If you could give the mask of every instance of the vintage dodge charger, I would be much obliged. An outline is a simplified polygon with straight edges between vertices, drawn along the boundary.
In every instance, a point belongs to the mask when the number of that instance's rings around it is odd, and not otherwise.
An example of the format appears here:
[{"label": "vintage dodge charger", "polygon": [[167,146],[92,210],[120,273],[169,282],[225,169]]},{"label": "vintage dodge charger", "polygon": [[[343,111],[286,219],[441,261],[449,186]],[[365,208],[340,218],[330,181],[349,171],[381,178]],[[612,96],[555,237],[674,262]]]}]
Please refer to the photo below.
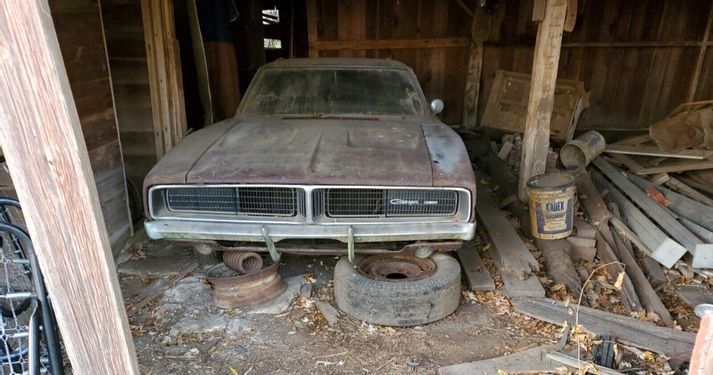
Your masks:
[{"label": "vintage dodge charger", "polygon": [[[145,179],[146,232],[150,238],[187,240],[222,251],[268,251],[276,261],[282,252],[346,255],[335,270],[335,287],[343,294],[336,299],[341,309],[371,322],[401,325],[420,324],[450,314],[458,303],[460,268],[455,260],[441,252],[458,249],[463,240],[473,239],[475,228],[475,181],[468,154],[458,134],[435,118],[443,104],[439,99],[428,104],[412,70],[402,63],[388,60],[323,58],[278,60],[259,69],[245,95],[235,117],[190,134],[161,159]],[[382,298],[390,305],[395,298],[408,299],[414,304],[434,305],[433,299],[446,299],[445,307],[430,307],[425,317],[412,312],[423,307],[390,307],[413,310],[380,320],[373,312]],[[384,292],[383,285],[401,287],[429,282],[428,301],[400,294],[404,291]],[[345,282],[373,282],[380,295],[354,295],[368,286]],[[390,315],[380,310],[379,316]]]}]

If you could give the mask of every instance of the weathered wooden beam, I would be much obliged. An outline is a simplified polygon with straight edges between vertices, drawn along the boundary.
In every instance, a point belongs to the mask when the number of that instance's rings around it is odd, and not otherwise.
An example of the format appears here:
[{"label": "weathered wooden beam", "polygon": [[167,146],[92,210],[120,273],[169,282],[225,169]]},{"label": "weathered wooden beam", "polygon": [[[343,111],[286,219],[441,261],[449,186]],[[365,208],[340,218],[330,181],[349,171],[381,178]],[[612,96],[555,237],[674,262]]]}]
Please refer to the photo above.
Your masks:
[{"label": "weathered wooden beam", "polygon": [[348,40],[326,41],[315,41],[313,44],[315,49],[319,51],[340,50],[362,50],[385,49],[410,49],[433,48],[458,48],[467,47],[471,44],[469,38],[461,38],[453,37],[451,38],[435,38],[413,39],[393,39],[371,40]]},{"label": "weathered wooden beam", "polygon": [[467,5],[465,3],[463,0],[456,0],[456,2],[462,9],[467,14],[472,18],[473,16],[474,18],[474,13],[472,9]]},{"label": "weathered wooden beam", "polygon": [[568,305],[560,301],[543,298],[531,298],[524,297],[512,299],[516,311],[526,315],[543,321],[562,326],[567,323],[570,328],[578,323],[588,330],[598,334],[615,336],[617,341],[623,344],[672,356],[691,353],[695,340],[695,334],[654,325],[654,324],[629,317],[582,306]]},{"label": "weathered wooden beam", "polygon": [[462,121],[462,126],[467,129],[472,129],[476,127],[477,121],[478,104],[480,93],[480,83],[483,60],[482,62],[484,49],[483,44],[488,32],[491,17],[485,14],[485,10],[477,6],[475,12],[472,16],[471,35],[472,40],[470,44],[468,67],[464,96],[464,101]]},{"label": "weathered wooden beam", "polygon": [[[608,197],[617,204],[626,220],[629,228],[635,233],[637,237],[629,237],[635,241],[642,241],[646,249],[651,250],[649,256],[668,268],[672,268],[675,263],[685,254],[687,249],[669,237],[618,190],[609,182],[596,172],[591,172],[595,183],[600,189],[608,191]],[[621,230],[618,223],[622,221],[613,218],[611,220],[615,227]],[[667,212],[666,215],[670,216]]]},{"label": "weathered wooden beam", "polygon": [[657,203],[647,196],[645,192],[639,188],[627,178],[602,158],[598,158],[593,161],[594,166],[606,176],[617,187],[644,211],[669,234],[674,239],[693,253],[696,245],[702,242],[697,238],[677,221],[673,216]]},{"label": "weathered wooden beam", "polygon": [[688,162],[673,164],[661,165],[659,166],[643,168],[635,172],[640,175],[646,175],[664,173],[686,172],[687,171],[700,170],[713,169],[713,161],[703,161],[699,162]]},{"label": "weathered wooden beam", "polygon": [[[609,243],[613,243],[613,236],[609,231],[609,227],[602,227],[596,237],[597,241],[596,247],[598,255],[604,264],[612,263],[605,269],[612,281],[616,280],[622,272],[625,272],[623,267],[619,258]],[[622,303],[627,310],[631,312],[643,311],[643,307],[632,282],[628,274],[624,273],[623,281],[621,289],[621,295]],[[604,239],[611,236],[612,240]]]},{"label": "weathered wooden beam", "polygon": [[316,45],[317,41],[317,27],[318,23],[317,16],[317,0],[307,0],[307,17],[308,39],[309,57],[319,57],[319,50]]},{"label": "weathered wooden beam", "polygon": [[621,372],[599,365],[594,364],[593,362],[587,361],[582,360],[562,353],[553,351],[546,354],[546,357],[562,364],[568,366],[579,369],[579,373],[588,373],[589,370],[596,369],[596,372],[603,375],[624,375],[625,373]]},{"label": "weathered wooden beam", "polygon": [[504,285],[505,292],[510,296],[545,296],[545,291],[534,272],[539,269],[539,264],[508,220],[492,198],[487,188],[479,177],[477,200],[478,216],[486,229],[492,244],[491,253],[499,269]]},{"label": "weathered wooden beam", "polygon": [[531,177],[544,173],[550,134],[550,123],[554,102],[554,95],[560,54],[564,23],[566,15],[567,0],[547,0],[544,20],[539,24],[534,53],[532,76],[523,141],[523,149],[518,186],[518,195],[523,202],[527,200],[526,184]]},{"label": "weathered wooden beam", "polygon": [[141,0],[141,6],[147,57],[148,74],[151,97],[156,155],[159,159],[181,140],[187,130],[187,126],[183,88],[182,73],[180,67],[180,57],[178,51],[178,42],[175,36],[175,27],[173,15],[173,0]]},{"label": "weathered wooden beam", "polygon": [[485,266],[482,259],[478,253],[478,250],[473,246],[472,242],[468,242],[459,249],[457,250],[457,254],[468,282],[471,290],[495,290],[495,286],[494,281]]},{"label": "weathered wooden beam", "polygon": [[650,182],[636,175],[630,174],[627,176],[632,182],[642,189],[653,188],[659,191],[666,197],[667,203],[666,207],[676,214],[684,218],[688,219],[713,232],[713,208],[702,204],[682,195],[663,187],[654,185]]},{"label": "weathered wooden beam", "polygon": [[461,363],[443,367],[438,370],[438,375],[464,375],[510,373],[523,373],[527,374],[544,373],[550,373],[555,369],[562,366],[557,361],[547,358],[546,354],[555,349],[553,345],[543,345],[500,357],[492,358],[471,362]]},{"label": "weathered wooden beam", "polygon": [[[660,174],[649,177],[652,180],[663,180],[666,186],[675,191],[699,202],[709,206],[713,207],[713,199],[711,199],[705,195],[694,189],[682,181],[665,173]],[[644,168],[644,166],[629,156],[624,154],[611,154],[612,158],[616,161],[621,163],[635,173]]]},{"label": "weathered wooden beam", "polygon": [[57,318],[58,323],[74,373],[81,374],[138,374],[138,366],[104,222],[75,104],[73,99],[47,2],[43,0],[7,0],[0,2],[0,122],[0,137],[33,241]]},{"label": "weathered wooden beam", "polygon": [[577,176],[576,184],[577,186],[577,194],[580,201],[592,224],[597,228],[601,228],[606,226],[611,216],[611,214],[608,209],[599,192],[592,181],[591,177],[587,172]]},{"label": "weathered wooden beam", "polygon": [[[613,216],[610,221],[611,228],[613,229],[611,232],[620,250],[624,249],[630,254],[635,254],[630,235],[637,236],[621,221],[622,217],[620,211],[617,205],[612,202],[609,206]],[[657,290],[668,281],[659,263],[646,255],[640,261],[640,267],[653,290]],[[649,249],[642,249],[643,245],[638,237],[636,247],[645,254],[650,254]],[[619,224],[624,225],[622,229]],[[624,233],[629,231],[629,235]],[[643,302],[643,298],[640,298]]]},{"label": "weathered wooden beam", "polygon": [[[635,289],[635,291],[644,309],[648,312],[652,312],[656,314],[667,327],[674,327],[674,322],[669,312],[646,277],[646,276],[636,261],[631,247],[626,244],[622,236],[617,232],[612,232],[614,239],[614,243],[612,248],[621,261],[626,265],[625,270]],[[617,211],[613,209],[609,211]]]},{"label": "weathered wooden beam", "polygon": [[550,275],[555,282],[565,285],[568,292],[572,295],[579,295],[581,291],[581,281],[571,257],[572,250],[569,242],[565,239],[548,240],[542,239],[536,239],[535,242],[544,259],[547,274]]},{"label": "weathered wooden beam", "polygon": [[653,140],[648,132],[647,133],[639,135],[628,137],[615,142],[609,144],[621,145],[634,146],[651,141]]},{"label": "weathered wooden beam", "polygon": [[706,54],[708,43],[709,38],[713,24],[713,1],[710,6],[707,23],[703,36],[702,43],[700,47],[699,52],[697,59],[696,64],[689,88],[688,99],[689,102],[694,101],[697,90],[700,77]]},{"label": "weathered wooden beam", "polygon": [[576,24],[577,13],[578,7],[578,0],[568,0],[567,5],[567,12],[564,23],[563,27],[564,31],[571,32],[573,31]]}]

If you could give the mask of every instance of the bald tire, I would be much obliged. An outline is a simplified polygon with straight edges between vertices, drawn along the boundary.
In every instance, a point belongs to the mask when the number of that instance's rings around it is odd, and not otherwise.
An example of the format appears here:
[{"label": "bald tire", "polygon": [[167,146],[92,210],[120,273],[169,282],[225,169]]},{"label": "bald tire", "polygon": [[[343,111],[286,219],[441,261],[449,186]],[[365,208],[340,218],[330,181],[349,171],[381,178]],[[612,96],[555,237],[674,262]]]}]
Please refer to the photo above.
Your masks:
[{"label": "bald tire", "polygon": [[437,265],[435,272],[427,278],[414,281],[387,281],[375,280],[358,272],[345,257],[339,260],[334,270],[334,290],[337,306],[345,313],[359,320],[374,324],[393,326],[412,326],[425,324],[442,319],[454,312],[459,305],[461,292],[460,285],[460,264],[453,257],[443,254],[435,254],[431,258]]}]

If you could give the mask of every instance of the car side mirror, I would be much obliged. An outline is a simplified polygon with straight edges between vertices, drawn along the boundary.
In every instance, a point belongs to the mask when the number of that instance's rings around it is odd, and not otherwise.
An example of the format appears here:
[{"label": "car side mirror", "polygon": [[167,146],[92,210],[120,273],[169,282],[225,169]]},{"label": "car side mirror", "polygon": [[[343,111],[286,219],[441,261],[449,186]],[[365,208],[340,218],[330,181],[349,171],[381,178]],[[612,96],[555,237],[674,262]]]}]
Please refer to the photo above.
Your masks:
[{"label": "car side mirror", "polygon": [[434,114],[438,114],[442,112],[444,108],[444,102],[440,99],[435,99],[430,103],[430,107],[433,113]]}]

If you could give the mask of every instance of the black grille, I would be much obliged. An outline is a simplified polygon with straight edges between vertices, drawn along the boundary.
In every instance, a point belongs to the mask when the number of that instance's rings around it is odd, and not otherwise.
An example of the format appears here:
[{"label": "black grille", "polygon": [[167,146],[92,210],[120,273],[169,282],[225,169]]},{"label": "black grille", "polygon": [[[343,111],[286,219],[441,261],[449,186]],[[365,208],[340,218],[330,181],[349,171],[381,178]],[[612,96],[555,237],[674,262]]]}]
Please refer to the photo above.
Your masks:
[{"label": "black grille", "polygon": [[327,189],[324,195],[324,207],[326,216],[334,218],[400,217],[435,216],[450,216],[456,213],[458,206],[458,195],[456,191],[444,190],[410,189],[363,189],[340,188],[336,189]]},{"label": "black grille", "polygon": [[209,213],[218,213],[233,214],[245,216],[290,217],[296,216],[301,206],[301,200],[296,189],[292,188],[268,187],[188,187],[184,188],[168,188],[165,193],[166,207],[174,212]]}]

